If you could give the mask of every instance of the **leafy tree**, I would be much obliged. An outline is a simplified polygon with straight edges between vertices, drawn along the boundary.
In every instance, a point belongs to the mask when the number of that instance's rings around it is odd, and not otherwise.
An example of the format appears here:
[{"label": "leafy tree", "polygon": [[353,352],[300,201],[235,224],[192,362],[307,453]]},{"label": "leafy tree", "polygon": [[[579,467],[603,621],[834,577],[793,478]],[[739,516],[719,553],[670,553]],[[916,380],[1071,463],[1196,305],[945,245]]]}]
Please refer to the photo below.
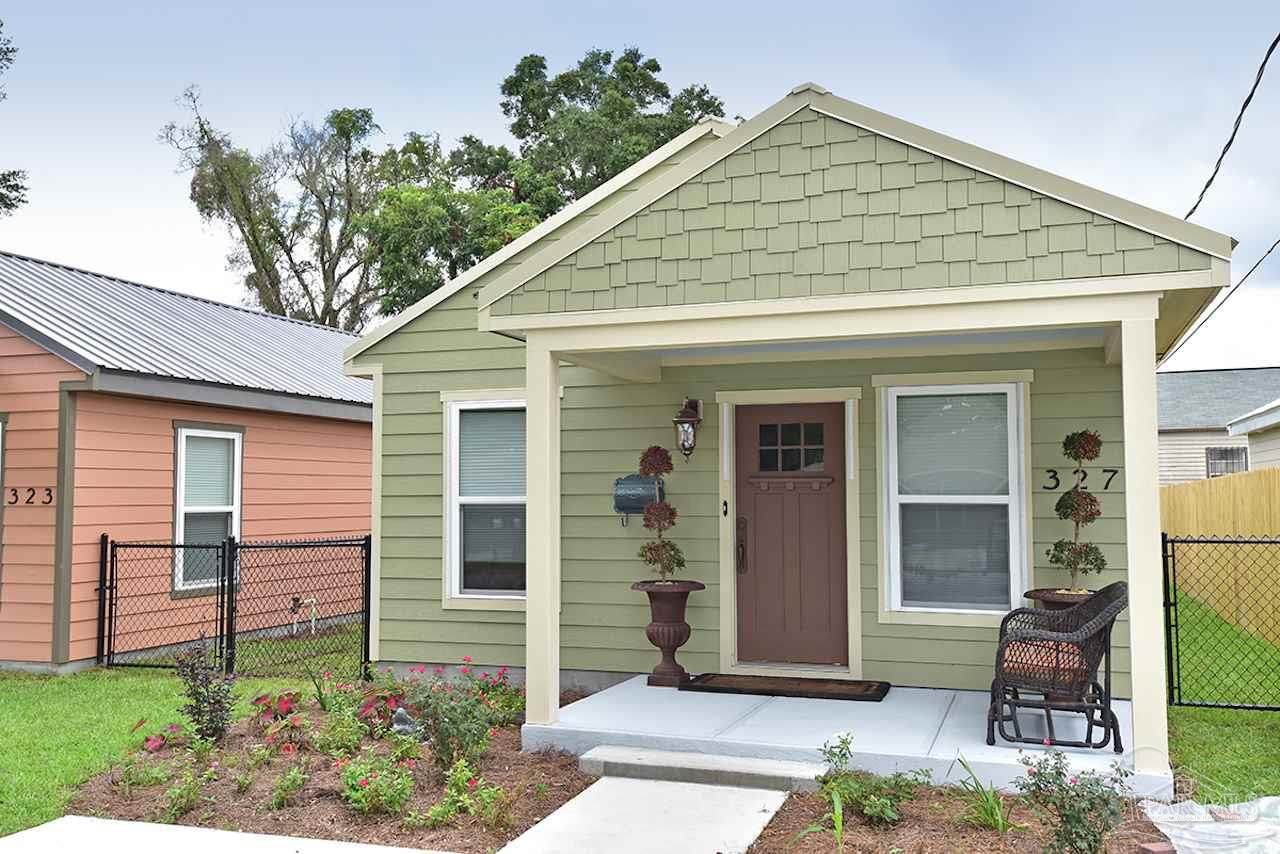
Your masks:
[{"label": "leafy tree", "polygon": [[[431,176],[406,184],[398,183],[383,192],[375,214],[365,219],[385,293],[381,310],[390,313],[407,307],[569,203],[580,198],[707,116],[724,116],[723,103],[704,86],[690,86],[673,96],[668,85],[659,79],[660,63],[631,47],[615,57],[611,51],[591,50],[571,69],[550,78],[545,57],[531,54],[521,59],[501,85],[501,107],[519,144],[519,152],[466,134],[446,157],[434,143],[438,163],[423,171]],[[424,139],[411,137],[406,149],[414,149],[419,167],[426,165]],[[396,176],[413,171],[396,167]]]},{"label": "leafy tree", "polygon": [[228,259],[231,268],[245,271],[245,287],[252,300],[269,312],[352,331],[361,330],[379,301],[379,292],[370,262],[367,238],[358,221],[372,209],[389,178],[381,162],[365,143],[379,131],[370,109],[334,109],[319,127],[306,122],[293,122],[283,139],[257,155],[237,146],[202,113],[198,91],[192,87],[180,99],[190,113],[187,125],[169,124],[160,136],[178,152],[181,167],[192,172],[190,196],[204,220],[222,222],[237,244]]},{"label": "leafy tree", "polygon": [[[520,157],[529,176],[536,176],[530,188],[535,193],[553,186],[559,195],[557,208],[577,200],[706,117],[724,117],[724,103],[704,85],[691,85],[673,96],[668,85],[658,77],[662,66],[633,46],[616,55],[611,51],[591,49],[575,67],[549,78],[546,57],[533,54],[523,57],[501,85],[501,109],[511,121],[510,130],[520,143]],[[533,195],[516,197],[533,202]],[[544,211],[551,203],[542,201]]]},{"label": "leafy tree", "polygon": [[[7,215],[26,202],[26,173],[21,170],[0,170],[0,216]],[[14,63],[17,51],[12,42],[3,32],[4,21],[0,20],[0,75]],[[0,86],[0,102],[8,96]]]}]

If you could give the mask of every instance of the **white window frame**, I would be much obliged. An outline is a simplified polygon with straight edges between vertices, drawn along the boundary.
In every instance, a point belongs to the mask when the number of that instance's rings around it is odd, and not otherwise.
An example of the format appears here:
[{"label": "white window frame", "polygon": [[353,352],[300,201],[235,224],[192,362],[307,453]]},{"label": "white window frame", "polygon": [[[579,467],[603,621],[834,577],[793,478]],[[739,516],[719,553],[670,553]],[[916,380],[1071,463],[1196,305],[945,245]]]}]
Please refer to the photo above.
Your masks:
[{"label": "white window frame", "polygon": [[502,505],[519,504],[527,507],[527,495],[511,496],[460,496],[460,446],[462,413],[467,411],[512,409],[527,410],[526,398],[504,395],[500,397],[486,398],[445,399],[445,481],[444,522],[445,540],[442,551],[444,558],[444,607],[524,607],[525,591],[463,591],[462,576],[463,559],[462,552],[463,540],[461,528],[462,509],[463,505]]},{"label": "white window frame", "polygon": [[[177,432],[177,449],[175,479],[175,505],[174,542],[179,545],[185,542],[185,514],[190,513],[231,513],[231,536],[240,539],[242,464],[242,444],[243,436],[241,432],[191,427],[178,427]],[[191,437],[202,437],[232,440],[233,462],[232,505],[187,505],[185,498],[185,472],[187,439]],[[203,590],[217,586],[216,580],[204,580],[187,582],[184,577],[182,549],[176,549],[174,560],[174,591]]]},{"label": "white window frame", "polygon": [[[884,608],[890,612],[951,615],[1003,615],[1009,609],[931,608],[903,605],[901,585],[901,505],[914,503],[929,504],[986,504],[1007,506],[1010,529],[1009,544],[1009,607],[1017,607],[1027,586],[1029,571],[1025,547],[1027,533],[1025,477],[1025,426],[1024,385],[1016,383],[1000,383],[894,386],[885,389],[884,462],[886,473],[884,494],[886,579]],[[1003,393],[1007,400],[1009,488],[1008,495],[900,495],[899,490],[897,455],[897,400],[905,396],[988,394]]]}]

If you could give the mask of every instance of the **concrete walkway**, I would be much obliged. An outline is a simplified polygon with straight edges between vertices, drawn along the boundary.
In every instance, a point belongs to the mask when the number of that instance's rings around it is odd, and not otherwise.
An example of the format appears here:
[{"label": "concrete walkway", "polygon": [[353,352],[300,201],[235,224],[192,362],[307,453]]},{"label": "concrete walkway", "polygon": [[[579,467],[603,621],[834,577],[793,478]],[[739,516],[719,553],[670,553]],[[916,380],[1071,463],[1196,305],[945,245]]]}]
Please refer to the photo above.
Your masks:
[{"label": "concrete walkway", "polygon": [[651,854],[655,852],[679,852],[683,854],[733,854],[746,851],[780,807],[787,796],[785,792],[677,782],[604,777],[501,850],[501,854],[578,854],[582,852],[610,852],[614,854]]},{"label": "concrete walkway", "polygon": [[[417,849],[397,848],[357,843],[244,833],[185,826],[122,821],[79,816],[66,816],[51,822],[0,839],[0,854],[47,854],[51,852],[129,852],[133,854],[227,854],[385,854],[424,854]],[[424,852],[428,854],[444,854],[444,852]]]}]

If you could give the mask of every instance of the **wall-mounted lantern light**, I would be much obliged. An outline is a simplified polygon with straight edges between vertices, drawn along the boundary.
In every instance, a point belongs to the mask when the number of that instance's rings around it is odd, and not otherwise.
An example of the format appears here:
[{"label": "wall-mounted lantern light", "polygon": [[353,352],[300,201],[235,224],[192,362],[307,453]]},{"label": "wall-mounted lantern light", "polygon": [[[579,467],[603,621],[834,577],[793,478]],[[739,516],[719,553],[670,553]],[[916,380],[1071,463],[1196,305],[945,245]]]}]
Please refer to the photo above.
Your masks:
[{"label": "wall-mounted lantern light", "polygon": [[690,457],[696,446],[697,431],[702,421],[702,401],[698,399],[692,399],[686,398],[681,409],[672,420],[676,433],[676,446],[686,459]]}]

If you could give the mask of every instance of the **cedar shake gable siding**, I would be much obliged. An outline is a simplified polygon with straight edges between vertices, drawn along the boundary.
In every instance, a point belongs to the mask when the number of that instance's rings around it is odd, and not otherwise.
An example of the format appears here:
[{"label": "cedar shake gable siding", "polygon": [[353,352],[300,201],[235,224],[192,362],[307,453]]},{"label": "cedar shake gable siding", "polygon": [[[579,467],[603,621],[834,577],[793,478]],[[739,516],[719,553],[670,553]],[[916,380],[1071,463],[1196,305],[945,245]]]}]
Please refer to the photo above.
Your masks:
[{"label": "cedar shake gable siding", "polygon": [[492,304],[494,316],[754,300],[877,291],[999,284],[1211,269],[1211,256],[806,108],[766,132]]}]

